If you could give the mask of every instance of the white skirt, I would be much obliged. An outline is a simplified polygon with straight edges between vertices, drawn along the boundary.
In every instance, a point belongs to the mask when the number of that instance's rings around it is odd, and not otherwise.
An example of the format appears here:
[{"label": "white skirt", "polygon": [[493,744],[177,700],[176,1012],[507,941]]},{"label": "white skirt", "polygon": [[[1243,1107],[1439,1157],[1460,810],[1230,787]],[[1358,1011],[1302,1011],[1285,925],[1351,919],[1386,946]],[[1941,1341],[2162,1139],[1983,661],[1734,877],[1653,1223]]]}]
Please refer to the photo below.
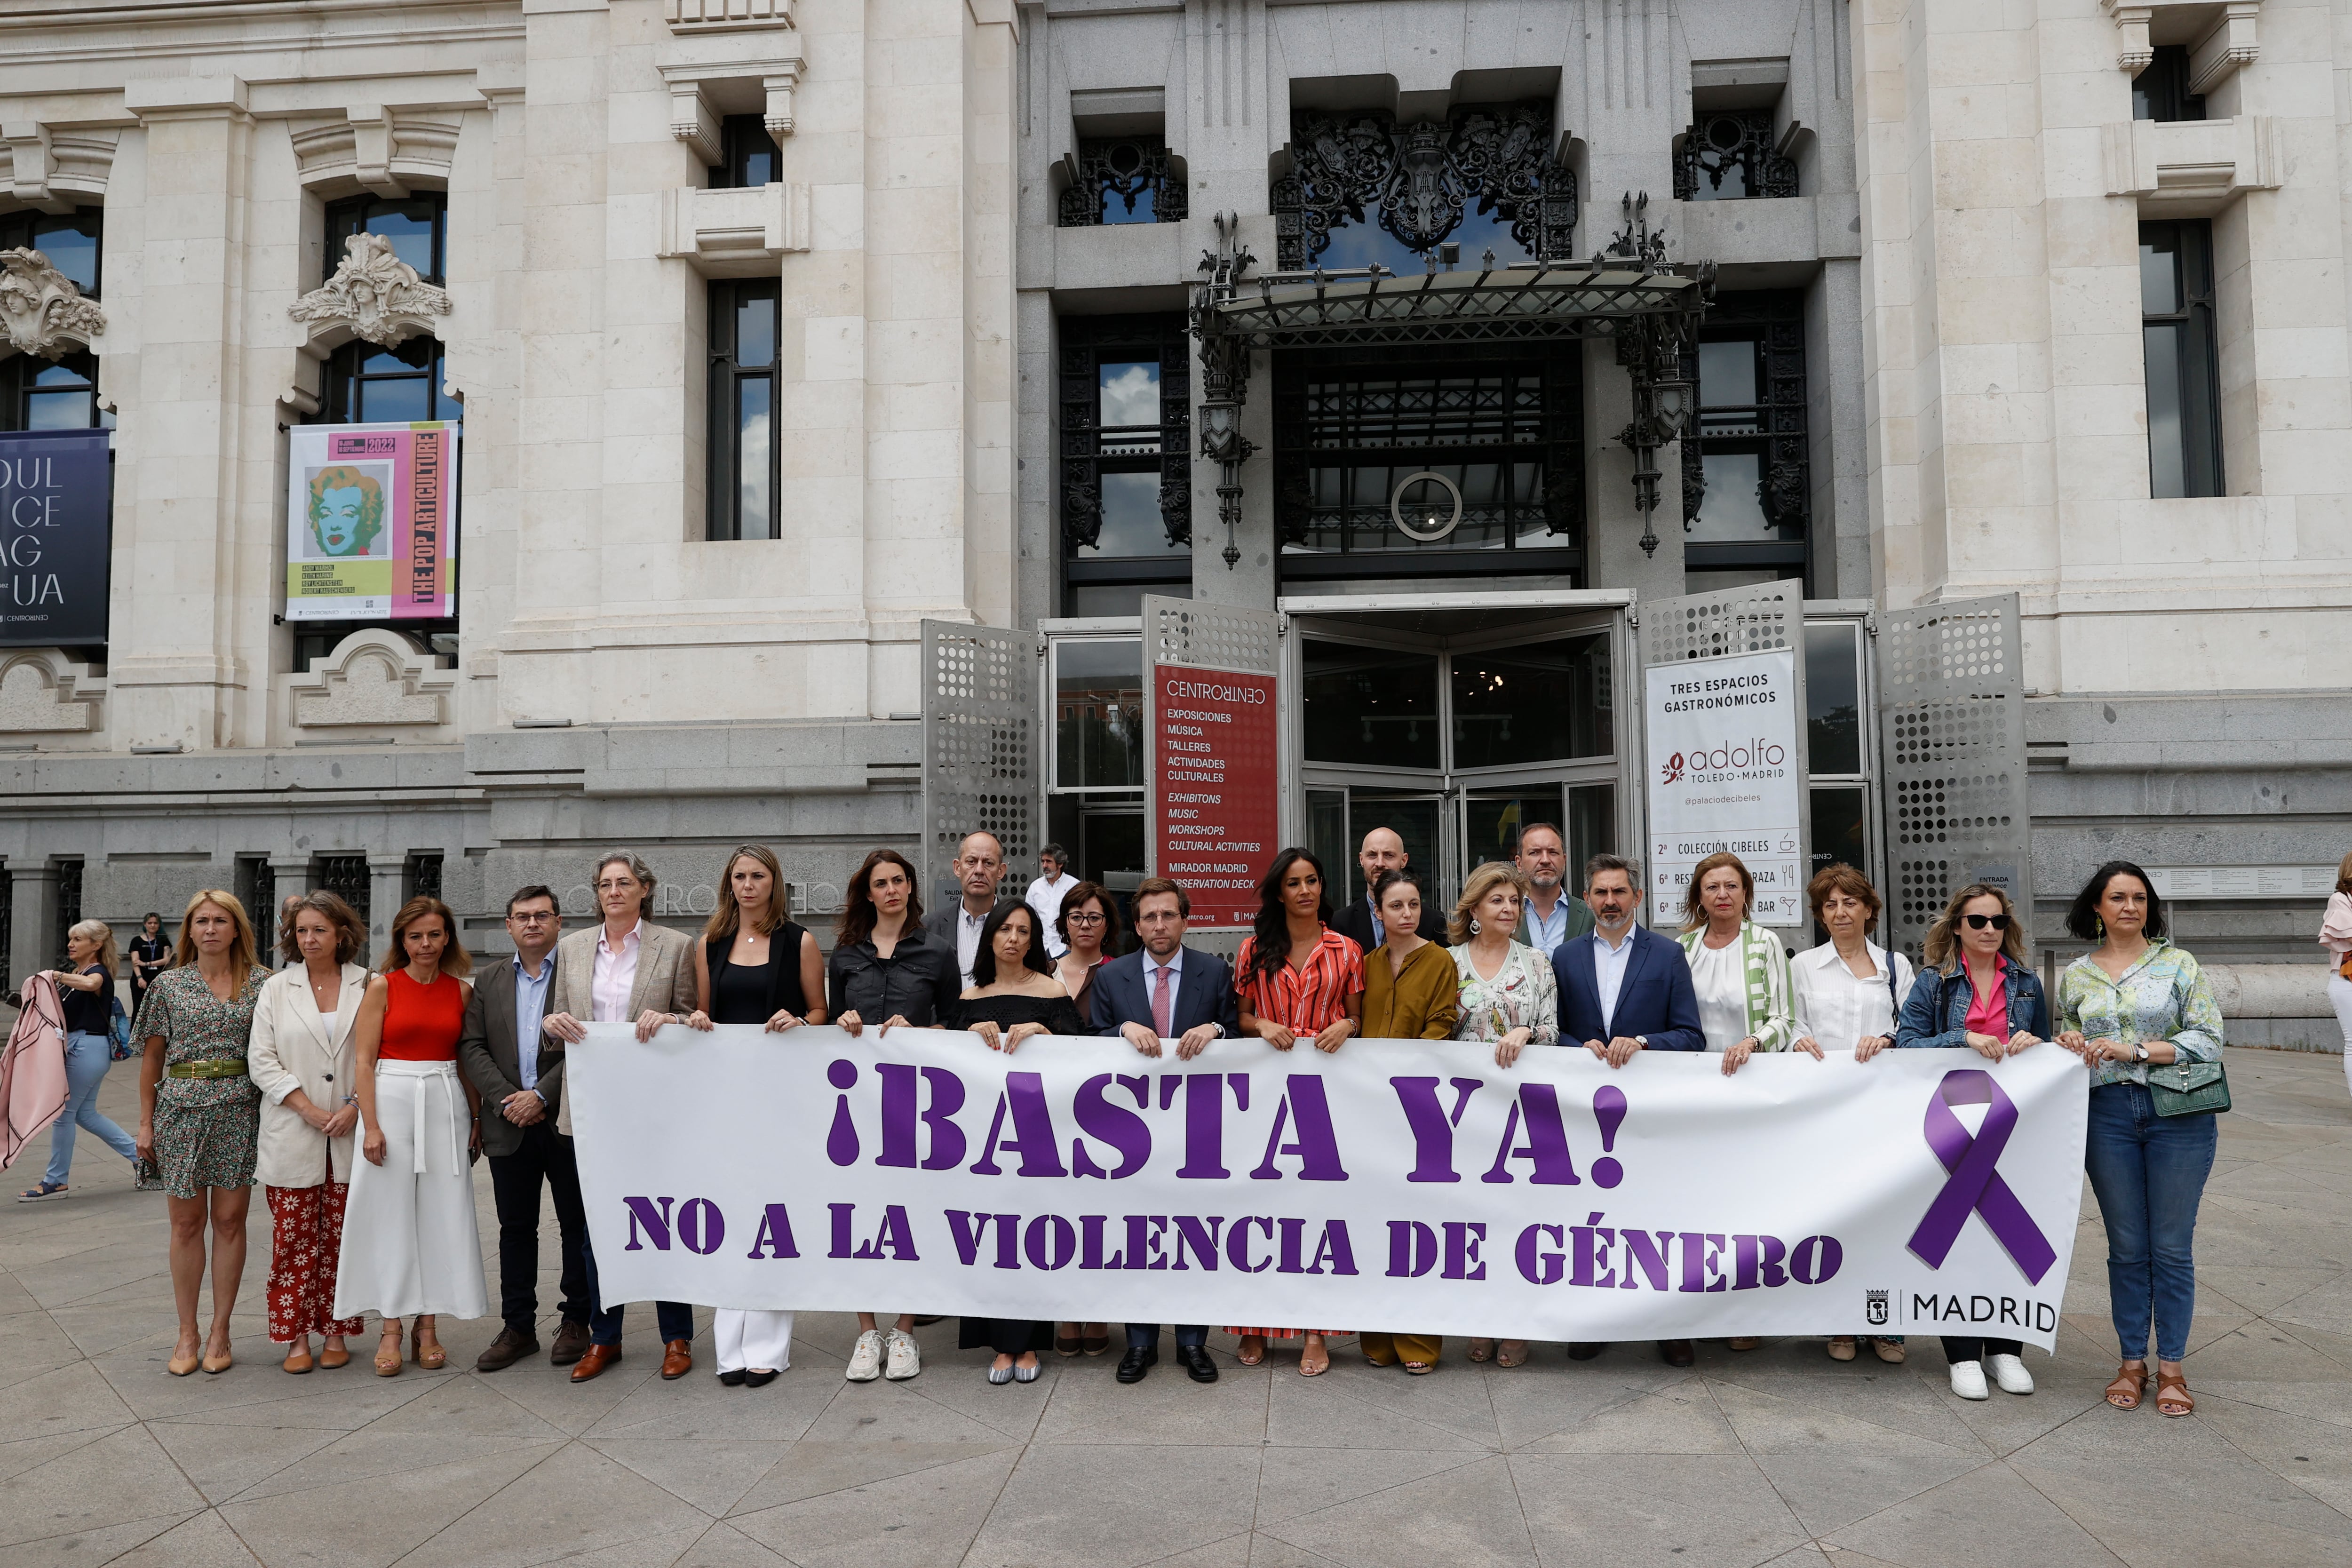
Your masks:
[{"label": "white skirt", "polygon": [[383,1164],[355,1159],[344,1220],[333,1314],[344,1318],[373,1310],[388,1319],[440,1313],[470,1320],[487,1315],[488,1302],[467,1144],[466,1102],[454,1063],[383,1060],[377,1065],[376,1108],[386,1146]]},{"label": "white skirt", "polygon": [[760,1369],[780,1372],[788,1368],[794,1315],[792,1311],[722,1309],[714,1311],[712,1331],[719,1371]]}]

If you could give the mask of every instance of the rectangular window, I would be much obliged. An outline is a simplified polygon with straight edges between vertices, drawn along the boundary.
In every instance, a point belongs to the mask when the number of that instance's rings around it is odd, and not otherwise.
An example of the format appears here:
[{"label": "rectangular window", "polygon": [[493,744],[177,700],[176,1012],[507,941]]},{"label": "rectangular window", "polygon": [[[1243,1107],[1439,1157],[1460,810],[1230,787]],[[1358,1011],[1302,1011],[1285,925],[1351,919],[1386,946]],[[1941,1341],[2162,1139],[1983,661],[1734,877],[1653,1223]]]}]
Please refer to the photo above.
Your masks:
[{"label": "rectangular window", "polygon": [[1681,441],[1686,593],[1806,575],[1811,517],[1808,439],[1808,374],[1803,344],[1802,295],[1792,289],[1725,293],[1700,330],[1700,342],[1682,357],[1683,374],[1696,383],[1699,412],[1696,436]]},{"label": "rectangular window", "polygon": [[423,281],[438,286],[446,282],[446,194],[427,190],[399,200],[365,195],[328,204],[320,284],[331,277],[346,258],[346,240],[364,231],[387,238],[397,259],[415,268]]},{"label": "rectangular window", "polygon": [[2204,99],[2189,91],[2191,75],[2189,51],[2186,46],[2171,45],[2155,47],[2152,60],[2132,82],[2134,119],[2158,122],[2204,120]]},{"label": "rectangular window", "polygon": [[1190,342],[1182,314],[1119,317],[1068,317],[1061,321],[1059,503],[1067,614],[1089,616],[1133,615],[1146,591],[1189,595],[1192,572]]},{"label": "rectangular window", "polygon": [[710,283],[709,537],[714,540],[760,540],[780,538],[780,454],[776,422],[780,282],[772,279]]},{"label": "rectangular window", "polygon": [[1082,226],[1181,222],[1187,216],[1186,181],[1182,160],[1173,157],[1159,135],[1080,140],[1076,156],[1076,173],[1059,200],[1059,226]]},{"label": "rectangular window", "polygon": [[267,967],[276,967],[274,949],[281,934],[277,928],[277,896],[275,868],[265,856],[239,856],[235,862],[233,893],[246,907],[247,917],[254,929],[257,946],[262,950],[261,961]]},{"label": "rectangular window", "polygon": [[318,860],[316,879],[320,890],[333,893],[343,900],[359,916],[363,923],[371,921],[372,880],[366,855],[327,855]]},{"label": "rectangular window", "polygon": [[1058,793],[1103,790],[1129,791],[1144,785],[1142,657],[1139,638],[1057,639],[1053,643],[1055,753],[1053,788]]},{"label": "rectangular window", "polygon": [[1797,163],[1779,147],[1774,111],[1770,107],[1714,110],[1699,112],[1676,144],[1674,173],[1675,199],[1688,201],[1712,201],[1796,196],[1799,193]]},{"label": "rectangular window", "polygon": [[721,122],[722,163],[710,169],[710,188],[733,188],[763,186],[780,178],[778,148],[761,114],[726,116]]},{"label": "rectangular window", "polygon": [[[97,363],[87,350],[72,350],[54,361],[29,354],[15,354],[0,363],[0,430],[14,431],[112,428],[115,416],[100,409],[96,399]],[[29,210],[0,216],[0,249],[28,248],[37,250],[86,298],[99,298],[103,208],[89,205],[60,216]]]},{"label": "rectangular window", "polygon": [[442,898],[442,878],[443,856],[437,852],[421,851],[409,854],[404,870],[404,879],[407,898]]},{"label": "rectangular window", "polygon": [[2214,316],[2211,226],[2206,219],[2141,223],[2139,239],[2151,495],[2156,498],[2209,497],[2225,494],[2218,389],[2218,365]]}]

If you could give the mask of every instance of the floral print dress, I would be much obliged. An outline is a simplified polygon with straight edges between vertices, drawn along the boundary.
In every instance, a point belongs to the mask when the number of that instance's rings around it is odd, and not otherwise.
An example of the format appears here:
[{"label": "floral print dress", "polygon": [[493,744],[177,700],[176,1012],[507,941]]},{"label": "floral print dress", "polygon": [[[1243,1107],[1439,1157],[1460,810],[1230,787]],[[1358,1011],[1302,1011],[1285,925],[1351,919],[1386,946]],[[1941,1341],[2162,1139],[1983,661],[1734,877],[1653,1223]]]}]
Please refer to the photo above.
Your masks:
[{"label": "floral print dress", "polygon": [[205,984],[198,965],[191,964],[163,973],[150,988],[132,1031],[137,1042],[160,1035],[166,1039],[166,1074],[157,1086],[153,1126],[154,1152],[168,1196],[193,1199],[205,1187],[250,1187],[256,1177],[260,1093],[249,1076],[173,1078],[168,1068],[207,1059],[245,1060],[257,999],[269,971],[256,966],[230,1002],[221,1002]]}]

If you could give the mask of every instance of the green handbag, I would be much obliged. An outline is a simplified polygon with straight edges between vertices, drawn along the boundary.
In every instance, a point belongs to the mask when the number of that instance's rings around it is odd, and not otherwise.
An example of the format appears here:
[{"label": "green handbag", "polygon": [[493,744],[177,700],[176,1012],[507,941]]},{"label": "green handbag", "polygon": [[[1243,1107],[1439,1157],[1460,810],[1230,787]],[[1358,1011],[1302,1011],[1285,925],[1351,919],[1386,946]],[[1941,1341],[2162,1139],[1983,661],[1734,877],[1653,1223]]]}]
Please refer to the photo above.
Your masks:
[{"label": "green handbag", "polygon": [[2224,1067],[2221,1062],[2181,1061],[2147,1068],[2147,1082],[2157,1116],[2165,1117],[2216,1113],[2231,1110],[2231,1100]]}]

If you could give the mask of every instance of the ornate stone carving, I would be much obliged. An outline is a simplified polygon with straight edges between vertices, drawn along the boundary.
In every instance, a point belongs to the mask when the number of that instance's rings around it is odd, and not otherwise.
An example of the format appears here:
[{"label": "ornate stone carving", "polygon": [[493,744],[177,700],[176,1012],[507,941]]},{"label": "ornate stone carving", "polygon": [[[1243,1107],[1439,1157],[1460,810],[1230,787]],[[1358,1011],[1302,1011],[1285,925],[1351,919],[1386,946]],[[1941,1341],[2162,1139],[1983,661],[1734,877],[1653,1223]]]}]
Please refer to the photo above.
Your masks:
[{"label": "ornate stone carving", "polygon": [[105,319],[98,304],[82,297],[76,284],[58,272],[42,252],[21,247],[0,252],[0,329],[5,329],[9,348],[54,361],[69,352],[89,347],[91,338],[104,333]]},{"label": "ornate stone carving", "polygon": [[433,726],[446,722],[448,698],[457,680],[457,672],[439,668],[428,656],[417,654],[403,637],[383,628],[370,628],[352,633],[339,644],[323,667],[287,679],[291,722],[303,729],[361,726]]},{"label": "ornate stone carving", "polygon": [[87,667],[71,664],[56,649],[20,651],[0,664],[0,733],[86,733],[99,729],[103,681],[93,693],[79,690],[90,676]]},{"label": "ornate stone carving", "polygon": [[1279,268],[1297,271],[1312,265],[1328,247],[1334,224],[1370,217],[1408,249],[1426,253],[1458,229],[1467,210],[1492,210],[1509,221],[1513,239],[1537,258],[1567,258],[1572,246],[1577,189],[1572,171],[1552,162],[1549,110],[1537,104],[1456,108],[1444,121],[1400,126],[1384,111],[1337,114],[1300,110],[1293,115],[1292,173],[1275,183],[1271,199],[1277,224]]},{"label": "ornate stone carving", "polygon": [[424,282],[414,268],[398,259],[388,238],[364,231],[345,239],[346,258],[322,287],[303,295],[289,310],[294,320],[311,325],[313,338],[334,327],[348,327],[355,336],[383,347],[392,347],[410,337],[435,331],[434,316],[448,314],[453,305],[446,290]]}]

